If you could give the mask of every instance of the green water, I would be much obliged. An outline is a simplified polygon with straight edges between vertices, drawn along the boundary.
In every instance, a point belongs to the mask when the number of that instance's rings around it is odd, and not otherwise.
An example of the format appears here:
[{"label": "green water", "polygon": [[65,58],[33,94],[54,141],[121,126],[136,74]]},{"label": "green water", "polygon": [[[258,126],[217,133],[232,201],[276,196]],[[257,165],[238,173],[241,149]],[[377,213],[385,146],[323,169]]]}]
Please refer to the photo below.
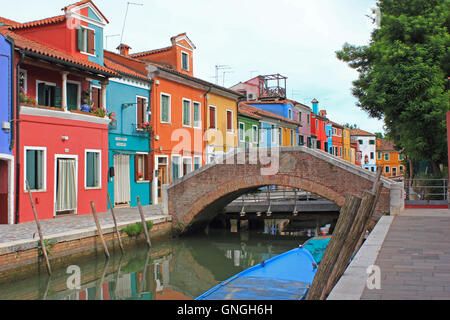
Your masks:
[{"label": "green water", "polygon": [[[145,246],[129,249],[123,257],[119,251],[113,252],[108,262],[103,256],[72,264],[80,271],[79,288],[74,288],[77,284],[73,277],[76,273],[68,272],[68,265],[55,270],[50,278],[45,273],[14,282],[0,283],[0,300],[20,299],[25,300],[67,300],[71,299],[80,300],[164,300],[193,299],[222,281],[247,268],[273,256],[294,248],[311,237],[320,233],[324,223],[294,223],[287,220],[266,220],[257,230],[211,230],[207,232],[187,237],[154,241],[153,246],[150,250]],[[326,233],[326,229],[321,231]]]}]

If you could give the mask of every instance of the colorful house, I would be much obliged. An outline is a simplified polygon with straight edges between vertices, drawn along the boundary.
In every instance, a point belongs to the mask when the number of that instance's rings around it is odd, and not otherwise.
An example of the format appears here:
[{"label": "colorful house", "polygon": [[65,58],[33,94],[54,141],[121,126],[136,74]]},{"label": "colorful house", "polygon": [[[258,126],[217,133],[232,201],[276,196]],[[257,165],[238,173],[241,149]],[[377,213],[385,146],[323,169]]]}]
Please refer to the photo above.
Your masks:
[{"label": "colorful house", "polygon": [[[108,79],[117,75],[114,71],[103,66],[103,27],[109,22],[91,1],[81,1],[75,4],[63,8],[64,14],[56,17],[24,23],[16,23],[0,29],[0,33],[13,39],[15,44],[16,104],[14,119],[18,124],[15,130],[14,153],[16,161],[15,179],[17,188],[14,223],[33,221],[33,215],[27,192],[26,181],[33,194],[34,204],[41,219],[53,218],[65,214],[91,214],[90,201],[94,201],[98,212],[106,211],[108,177],[105,170],[108,166],[108,128],[110,121],[105,110]],[[92,84],[100,84],[101,94],[98,98],[99,108],[90,112],[83,111],[87,100],[86,92],[90,89]],[[19,95],[21,89],[25,94]]]},{"label": "colorful house", "polygon": [[329,153],[335,155],[335,150],[333,144],[333,129],[332,125],[330,121],[327,121],[326,123],[326,127],[327,141],[325,144],[325,150]]},{"label": "colorful house", "polygon": [[[151,110],[151,117],[150,121],[152,128],[151,143],[152,147],[151,154],[153,162],[152,169],[158,185],[153,184],[153,194],[157,194],[152,203],[156,202],[161,200],[161,186],[177,179],[200,167],[213,158],[216,153],[226,152],[237,146],[237,111],[236,102],[240,94],[231,90],[194,77],[193,53],[195,46],[184,32],[171,38],[171,46],[159,49],[130,54],[129,57],[146,63],[150,78],[153,83],[150,96]],[[204,139],[206,130],[222,133],[223,140],[219,141],[208,136]]]},{"label": "colorful house", "polygon": [[14,111],[14,88],[13,84],[14,72],[14,44],[12,40],[3,36],[0,33],[0,125],[0,224],[4,224],[13,223],[14,219],[14,157],[12,153],[13,143],[11,133],[14,129],[11,120]]},{"label": "colorful house", "polygon": [[109,155],[108,190],[113,206],[137,206],[137,195],[142,205],[149,205],[151,201],[151,186],[152,176],[151,165],[149,132],[150,108],[150,80],[147,75],[146,64],[138,60],[127,57],[129,48],[126,44],[119,47],[121,55],[104,50],[104,61],[106,66],[120,74],[120,78],[111,78],[107,90],[107,102],[108,110],[114,113],[116,120],[110,127],[109,134]]},{"label": "colorful house", "polygon": [[375,157],[376,151],[376,136],[373,134],[363,130],[359,129],[351,129],[351,137],[354,141],[358,143],[358,146],[361,152],[361,164],[362,168],[364,168],[373,172],[376,172],[376,161]]},{"label": "colorful house", "polygon": [[342,130],[342,135],[343,153],[343,157],[345,161],[351,162],[351,156],[352,152],[351,149],[350,134],[350,130],[349,128],[344,126]]},{"label": "colorful house", "polygon": [[357,141],[351,141],[350,144],[350,153],[351,151],[350,158],[350,162],[358,166],[361,166],[361,157],[362,157],[360,149],[359,151],[359,146]]},{"label": "colorful house", "polygon": [[238,134],[239,148],[255,148],[259,146],[259,135],[260,137],[259,129],[260,121],[262,118],[254,109],[243,103],[240,103],[238,109]]},{"label": "colorful house", "polygon": [[397,150],[395,148],[394,142],[390,140],[376,138],[376,149],[377,153],[376,162],[376,166],[382,168],[382,172],[383,176],[390,178],[399,178],[404,176],[405,170],[404,162],[405,158],[404,155]]},{"label": "colorful house", "polygon": [[332,130],[332,139],[333,153],[331,153],[343,159],[344,159],[343,135],[343,133],[344,127],[332,121],[328,122],[331,124]]},{"label": "colorful house", "polygon": [[311,112],[311,108],[307,106],[300,103],[295,104],[295,108],[298,111],[293,115],[296,116],[296,114],[298,118],[295,117],[293,120],[299,122],[300,126],[298,128],[298,145],[305,145],[311,149]]},{"label": "colorful house", "polygon": [[326,113],[323,109],[319,111],[319,103],[317,99],[313,99],[312,103],[313,107],[313,112],[311,115],[311,135],[312,139],[315,144],[313,148],[321,150],[328,152],[326,148],[326,143],[328,142],[328,138],[326,130],[326,126],[327,122]]}]

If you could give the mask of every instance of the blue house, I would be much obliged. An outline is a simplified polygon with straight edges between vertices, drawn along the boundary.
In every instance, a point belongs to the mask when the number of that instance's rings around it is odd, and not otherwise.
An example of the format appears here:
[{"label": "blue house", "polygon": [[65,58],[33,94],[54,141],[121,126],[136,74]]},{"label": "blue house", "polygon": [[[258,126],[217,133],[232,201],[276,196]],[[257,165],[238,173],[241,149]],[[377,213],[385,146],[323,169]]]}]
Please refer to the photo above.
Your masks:
[{"label": "blue house", "polygon": [[107,110],[114,113],[116,119],[110,127],[109,134],[109,169],[108,192],[114,207],[137,206],[137,195],[142,205],[151,205],[151,188],[152,174],[150,154],[149,123],[150,111],[149,107],[150,95],[150,81],[145,72],[145,64],[127,57],[128,53],[127,46],[121,46],[121,55],[104,50],[104,61],[106,66],[118,72],[122,77],[111,79],[107,89]]},{"label": "blue house", "polygon": [[333,150],[333,144],[332,140],[333,130],[331,123],[327,123],[326,127],[327,141],[327,146],[326,150],[331,154],[334,154]]},{"label": "blue house", "polygon": [[15,94],[14,85],[14,46],[13,41],[5,37],[0,34],[0,122],[0,224],[12,224],[14,220],[13,214],[14,206],[14,158],[12,153],[11,128],[11,120],[14,109],[14,98]]}]

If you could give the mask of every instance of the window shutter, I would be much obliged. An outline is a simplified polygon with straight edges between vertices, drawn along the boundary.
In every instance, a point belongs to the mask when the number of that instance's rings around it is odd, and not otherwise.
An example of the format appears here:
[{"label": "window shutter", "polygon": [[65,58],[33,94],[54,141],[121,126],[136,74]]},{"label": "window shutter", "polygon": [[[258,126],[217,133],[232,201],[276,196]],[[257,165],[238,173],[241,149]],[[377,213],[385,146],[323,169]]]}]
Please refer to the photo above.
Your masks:
[{"label": "window shutter", "polygon": [[39,83],[38,86],[38,102],[37,100],[38,105],[45,105],[45,84],[43,83]]},{"label": "window shutter", "polygon": [[229,111],[227,111],[227,130],[231,131],[232,129],[232,113]]},{"label": "window shutter", "polygon": [[152,180],[150,170],[149,171],[150,165],[150,157],[147,155],[145,155],[144,158],[144,178],[147,182],[148,181]]},{"label": "window shutter", "polygon": [[100,89],[93,87],[91,93],[93,104],[93,105],[95,108],[99,108],[100,107],[99,100],[100,94]]},{"label": "window shutter", "polygon": [[213,129],[215,129],[215,109],[211,107],[210,108],[210,125],[209,127]]},{"label": "window shutter", "polygon": [[137,128],[142,128],[142,125],[144,121],[144,109],[143,107],[144,103],[143,99],[139,98],[137,100]]},{"label": "window shutter", "polygon": [[80,51],[84,51],[83,44],[83,29],[81,28],[80,27],[77,31],[77,49]]},{"label": "window shutter", "polygon": [[95,54],[95,31],[93,30],[87,30],[88,32],[88,53],[93,54]]},{"label": "window shutter", "polygon": [[135,155],[134,159],[135,158],[134,164],[135,166],[135,181],[138,181],[139,164],[139,155]]},{"label": "window shutter", "polygon": [[63,107],[62,106],[62,87],[55,87],[54,92],[55,96],[54,101],[54,107],[59,108]]}]

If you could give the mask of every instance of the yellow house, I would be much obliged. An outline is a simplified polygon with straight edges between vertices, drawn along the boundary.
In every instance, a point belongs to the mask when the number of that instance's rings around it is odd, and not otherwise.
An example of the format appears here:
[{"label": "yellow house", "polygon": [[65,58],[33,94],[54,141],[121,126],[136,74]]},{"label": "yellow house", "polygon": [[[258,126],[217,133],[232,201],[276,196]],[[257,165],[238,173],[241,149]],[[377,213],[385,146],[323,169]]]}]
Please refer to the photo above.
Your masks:
[{"label": "yellow house", "polygon": [[350,139],[350,129],[346,127],[344,127],[343,132],[343,154],[344,160],[349,161],[347,162],[351,162],[355,163],[352,160],[352,151]]},{"label": "yellow house", "polygon": [[238,147],[238,139],[237,135],[238,129],[238,123],[237,118],[238,114],[237,109],[237,100],[239,96],[237,93],[233,94],[228,91],[223,91],[214,86],[210,92],[206,94],[207,107],[206,122],[206,158],[208,163],[214,160],[214,156],[221,155]]}]

